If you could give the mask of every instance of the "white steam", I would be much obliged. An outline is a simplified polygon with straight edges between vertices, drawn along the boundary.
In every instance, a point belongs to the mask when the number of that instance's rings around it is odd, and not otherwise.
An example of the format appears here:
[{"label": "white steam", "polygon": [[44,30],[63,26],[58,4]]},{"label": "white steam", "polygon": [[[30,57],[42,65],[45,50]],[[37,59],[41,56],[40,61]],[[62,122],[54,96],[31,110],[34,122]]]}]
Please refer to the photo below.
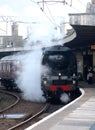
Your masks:
[{"label": "white steam", "polygon": [[17,72],[18,76],[16,83],[17,83],[19,88],[21,89],[23,93],[23,97],[28,100],[40,102],[42,101],[46,101],[45,100],[42,96],[43,92],[42,94],[41,87],[41,67],[42,55],[42,51],[40,50],[36,50],[38,51],[34,51],[27,54],[23,55],[23,58],[21,58],[21,71]]},{"label": "white steam", "polygon": [[58,44],[56,45],[61,44],[62,46],[63,42],[64,31],[61,31],[62,27],[61,28],[61,23],[57,25],[55,24],[53,24],[48,21],[38,21],[40,22],[36,22],[30,26],[28,32],[29,30],[29,37],[27,39],[27,43],[26,41],[25,46],[31,46],[35,48],[39,48],[51,46]]},{"label": "white steam", "polygon": [[[34,50],[31,50],[31,52],[21,56],[21,71],[20,69],[17,73],[18,76],[17,77],[16,83],[17,83],[19,88],[21,89],[23,93],[23,97],[28,100],[40,102],[44,102],[45,100],[43,96],[42,97],[43,93],[41,89],[41,74],[48,70],[48,69],[42,67],[41,63],[42,61],[42,47],[52,46],[56,44],[58,45],[60,40],[59,39],[63,38],[63,35],[60,34],[60,28],[55,27],[55,25],[46,22],[46,23],[39,24],[41,23],[34,24],[30,29],[30,33],[31,32],[25,44],[26,48],[28,46],[32,46]],[[34,45],[35,47],[36,49],[34,49]],[[41,49],[38,50],[38,48],[39,48]]]},{"label": "white steam", "polygon": [[42,68],[42,73],[41,71],[42,75],[46,75],[50,74],[51,70],[49,66],[43,65]]},{"label": "white steam", "polygon": [[66,103],[68,103],[70,101],[70,97],[67,95],[69,94],[63,93],[60,98],[61,102]]}]

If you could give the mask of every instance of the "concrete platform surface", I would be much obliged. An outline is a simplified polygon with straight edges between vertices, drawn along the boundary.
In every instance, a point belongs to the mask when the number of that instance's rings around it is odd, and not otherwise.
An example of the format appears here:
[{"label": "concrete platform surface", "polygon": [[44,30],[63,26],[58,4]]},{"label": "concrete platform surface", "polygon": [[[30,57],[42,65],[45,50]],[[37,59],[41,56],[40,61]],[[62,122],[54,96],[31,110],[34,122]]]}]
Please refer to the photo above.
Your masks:
[{"label": "concrete platform surface", "polygon": [[91,85],[89,85],[86,83],[82,83],[83,91],[82,89],[83,94],[82,96],[72,103],[69,104],[57,111],[52,114],[44,119],[43,119],[37,123],[27,128],[26,130],[95,130],[95,88],[95,84]]}]

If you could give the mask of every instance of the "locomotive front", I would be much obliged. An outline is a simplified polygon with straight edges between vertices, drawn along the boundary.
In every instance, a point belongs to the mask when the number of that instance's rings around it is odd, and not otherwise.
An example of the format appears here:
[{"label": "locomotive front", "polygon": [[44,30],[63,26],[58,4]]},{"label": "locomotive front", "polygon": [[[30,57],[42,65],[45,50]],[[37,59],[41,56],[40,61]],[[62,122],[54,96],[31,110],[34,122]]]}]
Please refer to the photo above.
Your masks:
[{"label": "locomotive front", "polygon": [[45,49],[43,56],[42,65],[43,65],[42,68],[43,72],[41,78],[41,84],[44,95],[47,101],[52,101],[52,100],[56,102],[59,101],[66,103],[75,98],[77,94],[78,96],[79,91],[77,77],[77,65],[75,56],[69,48],[61,46],[55,46]]}]

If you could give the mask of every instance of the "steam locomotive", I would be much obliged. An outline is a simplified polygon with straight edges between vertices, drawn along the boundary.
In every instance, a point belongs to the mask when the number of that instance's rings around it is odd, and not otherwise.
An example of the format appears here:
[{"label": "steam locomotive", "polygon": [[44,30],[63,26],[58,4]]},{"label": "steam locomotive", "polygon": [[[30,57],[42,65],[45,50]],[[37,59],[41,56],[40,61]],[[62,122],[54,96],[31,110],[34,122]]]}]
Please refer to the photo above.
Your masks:
[{"label": "steam locomotive", "polygon": [[[43,48],[42,65],[41,84],[41,88],[43,92],[43,95],[47,101],[52,102],[50,101],[62,102],[66,103],[78,96],[80,95],[80,91],[78,85],[77,66],[76,58],[74,54],[71,50],[70,48],[58,45],[56,46],[48,47],[44,49]],[[19,72],[23,71],[21,69],[22,64],[20,60],[17,55],[14,59],[14,56],[9,56],[0,60],[0,77],[1,85],[5,86],[8,89],[18,88],[16,82],[15,84],[15,80],[17,77],[18,76],[16,72],[19,70]]]},{"label": "steam locomotive", "polygon": [[58,101],[66,103],[80,95],[80,91],[78,85],[77,67],[77,65],[76,58],[74,54],[71,50],[70,48],[62,46],[55,46],[47,48],[44,50],[42,63],[44,72],[42,73],[41,80],[42,91],[44,92],[44,95],[43,95],[46,99],[48,101]]}]

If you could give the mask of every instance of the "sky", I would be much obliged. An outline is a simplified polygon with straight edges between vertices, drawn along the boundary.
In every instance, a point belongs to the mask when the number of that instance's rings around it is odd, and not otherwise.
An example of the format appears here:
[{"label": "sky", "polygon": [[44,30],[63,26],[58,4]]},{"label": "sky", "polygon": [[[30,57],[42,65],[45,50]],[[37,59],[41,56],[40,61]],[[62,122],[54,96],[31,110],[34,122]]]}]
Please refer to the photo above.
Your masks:
[{"label": "sky", "polygon": [[[72,6],[70,6],[71,4],[71,0],[66,0],[67,4],[62,3],[62,0],[60,0],[57,2],[55,2],[52,0],[53,2],[52,2],[49,0],[48,1],[50,2],[48,2],[43,5],[43,3],[41,1],[37,0],[15,0],[17,1],[11,0],[4,0],[0,1],[0,16],[14,16],[16,16],[10,19],[17,22],[18,20],[19,28],[19,33],[25,37],[27,36],[28,28],[30,27],[30,23],[26,23],[26,22],[30,22],[32,21],[34,25],[34,22],[38,22],[39,21],[43,23],[44,20],[47,20],[53,24],[58,25],[59,25],[61,21],[68,22],[68,13],[81,13],[85,12],[86,8],[87,1],[88,2],[92,1],[90,0],[72,0]],[[1,34],[5,34],[10,32],[10,28],[9,26],[13,23],[8,22],[7,25],[8,26],[6,29],[6,23],[1,22],[0,27],[0,32]],[[7,18],[9,19],[11,18],[9,17]]]}]

